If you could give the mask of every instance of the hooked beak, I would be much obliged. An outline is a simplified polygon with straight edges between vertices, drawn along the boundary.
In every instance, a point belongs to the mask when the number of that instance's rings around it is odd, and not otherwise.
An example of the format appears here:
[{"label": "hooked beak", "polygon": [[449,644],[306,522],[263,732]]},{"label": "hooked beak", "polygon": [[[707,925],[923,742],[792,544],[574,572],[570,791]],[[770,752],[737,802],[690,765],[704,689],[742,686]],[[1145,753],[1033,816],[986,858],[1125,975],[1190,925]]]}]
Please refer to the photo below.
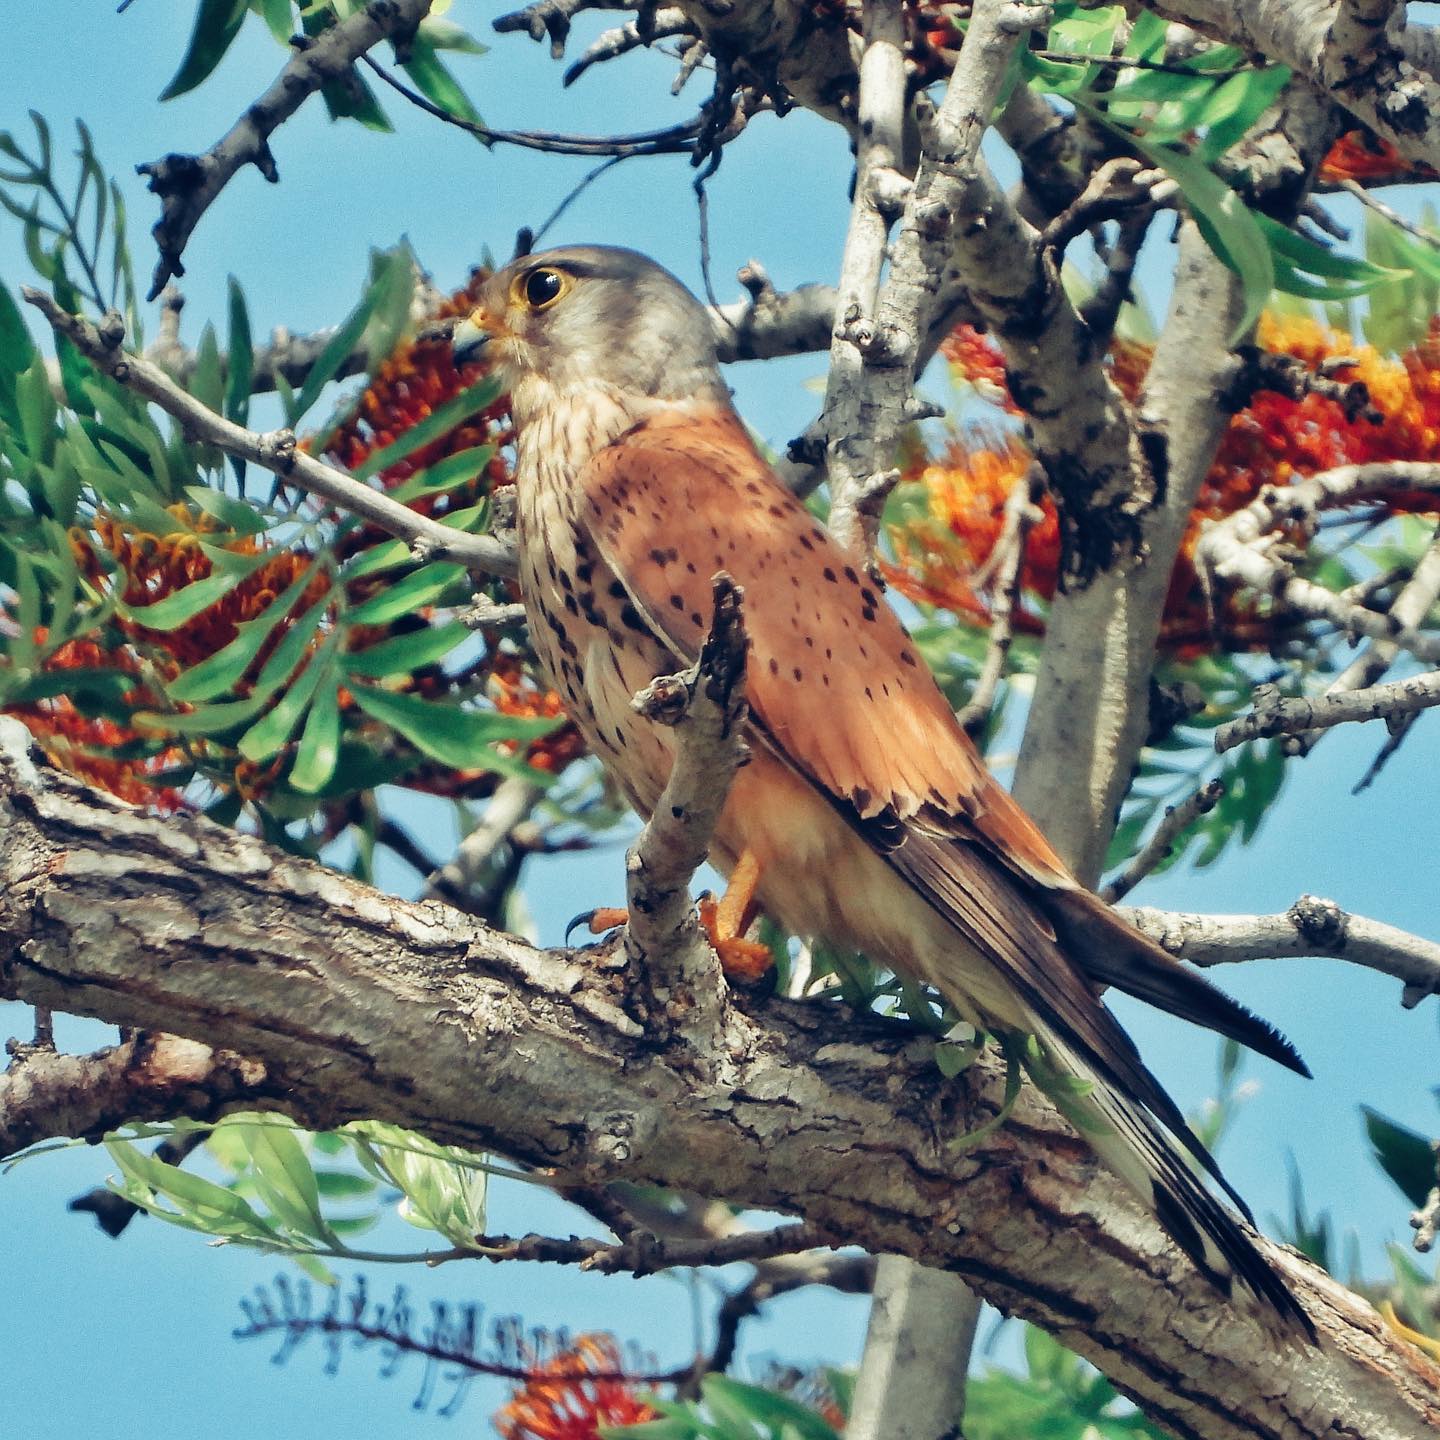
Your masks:
[{"label": "hooked beak", "polygon": [[457,366],[481,359],[486,346],[495,336],[495,331],[484,311],[477,309],[454,329],[452,336],[452,353]]}]

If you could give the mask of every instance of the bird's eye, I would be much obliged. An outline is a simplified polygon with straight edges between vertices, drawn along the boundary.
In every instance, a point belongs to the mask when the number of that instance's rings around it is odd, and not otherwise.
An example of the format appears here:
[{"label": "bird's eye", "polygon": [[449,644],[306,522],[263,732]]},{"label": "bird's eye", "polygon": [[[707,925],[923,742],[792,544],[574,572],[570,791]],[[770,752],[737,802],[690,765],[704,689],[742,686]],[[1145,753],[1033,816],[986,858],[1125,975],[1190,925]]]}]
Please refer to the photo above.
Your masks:
[{"label": "bird's eye", "polygon": [[552,304],[560,297],[566,288],[564,278],[557,270],[542,268],[529,273],[524,282],[524,294],[527,304],[533,309],[538,310],[543,309]]}]

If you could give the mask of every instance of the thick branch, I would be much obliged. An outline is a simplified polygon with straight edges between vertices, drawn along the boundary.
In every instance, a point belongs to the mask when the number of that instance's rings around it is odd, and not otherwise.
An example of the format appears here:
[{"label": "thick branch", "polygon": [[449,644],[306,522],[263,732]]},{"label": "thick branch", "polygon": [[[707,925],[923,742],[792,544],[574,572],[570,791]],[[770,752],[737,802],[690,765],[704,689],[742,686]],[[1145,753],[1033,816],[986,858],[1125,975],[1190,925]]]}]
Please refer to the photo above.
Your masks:
[{"label": "thick branch", "polygon": [[701,1190],[743,1206],[799,1216],[839,1242],[905,1255],[964,1276],[985,1298],[1041,1324],[1097,1363],[1176,1435],[1221,1440],[1362,1433],[1369,1440],[1411,1440],[1440,1419],[1440,1371],[1390,1332],[1370,1307],[1298,1257],[1269,1248],[1325,1337],[1318,1350],[1274,1337],[1256,1316],[1223,1300],[1038,1096],[1026,1090],[1009,1124],[967,1149],[947,1144],[997,1112],[1004,1090],[1002,1067],[983,1056],[955,1083],[934,1067],[931,1042],[895,1025],[828,1007],[775,1001],[733,1013],[711,1073],[687,1039],[644,1030],[626,1014],[618,973],[566,951],[541,952],[433,904],[407,904],[193,816],[155,819],[33,764],[17,722],[0,723],[0,995],[126,1025],[157,1029],[249,1056],[264,1067],[274,1107],[317,1129],[372,1115],[450,1142],[550,1168],[573,1183],[631,1182]]},{"label": "thick branch", "polygon": [[513,575],[517,565],[512,549],[491,536],[471,535],[424,516],[298,449],[293,432],[284,430],[263,434],[246,429],[212,410],[177,385],[159,366],[122,348],[125,327],[113,311],[99,325],[67,312],[45,293],[22,286],[22,296],[41,311],[52,326],[101,371],[173,416],[192,437],[272,472],[287,483],[404,539],[427,558],[453,558],[478,575]]},{"label": "thick branch", "polygon": [[0,1155],[9,1155],[48,1138],[67,1136],[95,1141],[127,1122],[172,1119],[181,1115],[198,1120],[212,1119],[232,1109],[258,1105],[276,1096],[263,1063],[170,1034],[140,1034],[114,1046],[81,1056],[24,1047],[0,1078]]},{"label": "thick branch", "polygon": [[1286,913],[1273,915],[1203,915],[1138,908],[1121,909],[1129,920],[1174,954],[1203,967],[1262,958],[1336,957],[1403,981],[1402,1005],[1410,1009],[1428,995],[1440,993],[1440,944],[1378,921],[1346,912],[1333,902],[1310,895],[1301,896]]},{"label": "thick branch", "polygon": [[413,34],[434,0],[370,0],[369,4],[295,51],[274,81],[219,141],[201,155],[171,154],[137,168],[149,178],[149,188],[161,198],[162,214],[153,231],[160,253],[148,298],[155,299],[171,278],[184,274],[182,255],[195,226],[229,181],[244,167],[253,163],[268,182],[278,182],[278,171],[268,138],[312,95],[328,82],[342,78],[359,58],[386,38],[401,40]]}]

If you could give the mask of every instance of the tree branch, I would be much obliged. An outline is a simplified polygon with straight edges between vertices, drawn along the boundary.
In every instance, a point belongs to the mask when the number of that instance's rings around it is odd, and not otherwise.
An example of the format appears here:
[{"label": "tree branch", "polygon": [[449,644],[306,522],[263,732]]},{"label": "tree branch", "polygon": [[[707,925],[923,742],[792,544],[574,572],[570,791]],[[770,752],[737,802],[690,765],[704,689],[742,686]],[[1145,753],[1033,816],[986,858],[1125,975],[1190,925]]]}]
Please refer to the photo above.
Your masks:
[{"label": "tree branch", "polygon": [[1440,671],[1431,671],[1405,679],[1364,688],[1313,696],[1284,697],[1278,687],[1269,684],[1255,688],[1252,708],[1247,714],[1217,727],[1214,738],[1215,751],[1221,753],[1252,740],[1279,735],[1290,735],[1341,724],[1384,718],[1391,723],[1440,704]]},{"label": "tree branch", "polygon": [[1440,993],[1440,944],[1381,922],[1346,912],[1333,902],[1308,895],[1300,897],[1286,913],[1273,915],[1208,915],[1123,907],[1121,913],[1171,953],[1203,967],[1266,958],[1333,957],[1395,977],[1404,983],[1402,1005],[1411,1009],[1428,995]]},{"label": "tree branch", "polygon": [[1236,581],[1303,616],[1330,623],[1345,632],[1384,641],[1432,663],[1440,660],[1440,637],[1425,634],[1391,614],[1367,608],[1298,575],[1278,542],[1286,525],[1313,526],[1322,510],[1340,505],[1357,504],[1395,490],[1440,491],[1440,463],[1392,461],[1340,467],[1281,487],[1266,486],[1251,504],[1207,528],[1196,546],[1196,565],[1222,578]]},{"label": "tree branch", "polygon": [[688,888],[693,873],[705,862],[734,775],[747,756],[743,736],[747,639],[742,614],[743,591],[723,571],[713,578],[713,621],[696,665],[681,674],[658,677],[631,701],[636,712],[660,724],[675,727],[675,761],[656,807],[626,857],[628,913],[626,949],[631,960],[645,977],[662,1016],[699,1040],[712,1043],[725,1019],[725,985],[718,960],[695,920]]},{"label": "tree branch", "polygon": [[175,417],[189,435],[276,474],[287,483],[402,538],[427,559],[448,558],[464,564],[474,575],[513,576],[517,564],[513,549],[492,536],[467,534],[416,512],[299,449],[289,429],[260,434],[233,423],[178,386],[159,366],[122,348],[124,325],[112,310],[97,326],[85,318],[68,313],[45,293],[22,286],[22,296],[43,313],[57,333],[65,335],[99,370]]},{"label": "tree branch", "polygon": [[185,1117],[201,1121],[216,1118],[230,1110],[257,1106],[273,1099],[279,1093],[261,1062],[170,1034],[141,1033],[113,1046],[83,1056],[24,1047],[0,1077],[0,1155],[10,1155],[48,1138],[67,1136],[95,1141],[128,1122]]},{"label": "tree branch", "polygon": [[1323,1333],[1318,1350],[1273,1336],[1255,1313],[1225,1301],[1028,1086],[1007,1125],[968,1148],[947,1144],[1000,1109],[1005,1067],[984,1055],[954,1082],[933,1066],[932,1043],[905,1027],[820,1004],[736,1003],[710,1065],[697,1065],[694,1039],[643,1028],[627,1015],[621,975],[569,951],[540,951],[433,904],[408,904],[194,816],[154,819],[36,764],[21,725],[0,721],[0,996],[179,1035],[263,1065],[272,1108],[318,1130],[367,1116],[393,1121],[447,1142],[552,1169],[561,1183],[629,1182],[700,1190],[736,1204],[801,1217],[837,1242],[905,1256],[960,1274],[986,1298],[1043,1326],[1096,1363],[1164,1425],[1192,1440],[1272,1440],[1276,1434],[1364,1433],[1368,1440],[1408,1440],[1440,1417],[1440,1375],[1362,1302],[1306,1262],[1274,1246],[1268,1250]]},{"label": "tree branch", "polygon": [[709,1267],[762,1260],[811,1250],[831,1243],[815,1226],[799,1223],[720,1237],[678,1238],[664,1239],[639,1229],[617,1243],[573,1236],[566,1239],[535,1234],[518,1237],[480,1236],[475,1243],[477,1254],[496,1262],[515,1260],[576,1265],[581,1269],[604,1274],[628,1273],[639,1277],[672,1267]]},{"label": "tree branch", "polygon": [[171,278],[185,274],[181,256],[196,225],[234,175],[252,163],[270,183],[278,182],[278,169],[269,145],[270,136],[316,91],[347,74],[357,59],[386,38],[401,41],[413,34],[434,0],[372,0],[362,9],[335,24],[293,54],[274,81],[220,140],[202,154],[172,154],[136,167],[149,178],[149,189],[161,198],[162,215],[152,231],[160,253],[148,298],[154,300]]},{"label": "tree branch", "polygon": [[1176,841],[1198,818],[1212,810],[1224,794],[1225,786],[1219,779],[1211,779],[1177,805],[1168,806],[1161,821],[1145,844],[1125,867],[1098,892],[1107,903],[1113,904],[1124,896],[1169,856]]}]

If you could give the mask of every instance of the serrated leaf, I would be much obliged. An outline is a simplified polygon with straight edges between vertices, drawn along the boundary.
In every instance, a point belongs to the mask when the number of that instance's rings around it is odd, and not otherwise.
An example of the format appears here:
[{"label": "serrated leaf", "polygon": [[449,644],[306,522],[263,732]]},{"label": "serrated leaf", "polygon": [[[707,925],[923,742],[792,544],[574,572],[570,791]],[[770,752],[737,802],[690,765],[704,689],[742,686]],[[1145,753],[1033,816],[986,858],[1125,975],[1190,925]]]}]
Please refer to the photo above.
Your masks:
[{"label": "serrated leaf", "polygon": [[238,34],[248,8],[246,0],[199,0],[193,29],[188,47],[179,69],[159,97],[162,101],[172,99],[193,89],[200,84],[212,73]]},{"label": "serrated leaf", "polygon": [[342,664],[347,673],[369,677],[381,677],[413,670],[436,663],[474,633],[463,621],[452,621],[443,625],[430,627],[417,633],[397,635],[361,650],[344,654]]},{"label": "serrated leaf", "polygon": [[354,472],[358,479],[367,479],[400,462],[478,414],[497,400],[502,390],[499,380],[487,375],[442,405],[387,446],[371,454]]},{"label": "serrated leaf", "polygon": [[535,720],[501,715],[497,712],[476,710],[366,685],[357,685],[353,692],[357,704],[370,716],[388,725],[428,757],[457,770],[481,769],[522,776],[544,784],[548,778],[516,759],[501,755],[493,746],[500,741],[526,742],[543,737],[563,723],[563,719]]}]

